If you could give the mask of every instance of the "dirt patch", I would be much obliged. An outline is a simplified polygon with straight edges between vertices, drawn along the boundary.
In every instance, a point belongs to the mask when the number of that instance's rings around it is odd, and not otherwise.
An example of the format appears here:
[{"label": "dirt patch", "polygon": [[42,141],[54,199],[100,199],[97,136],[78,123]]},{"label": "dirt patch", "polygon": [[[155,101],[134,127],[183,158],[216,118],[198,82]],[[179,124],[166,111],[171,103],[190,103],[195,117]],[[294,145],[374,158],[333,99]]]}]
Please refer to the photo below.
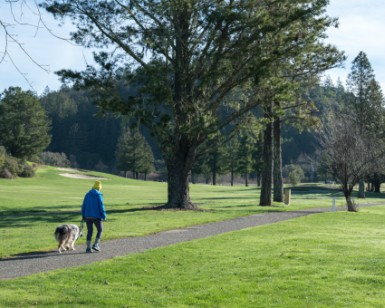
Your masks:
[{"label": "dirt patch", "polygon": [[84,179],[101,180],[107,180],[106,178],[100,177],[95,176],[86,174],[77,173],[75,173],[79,171],[77,169],[65,168],[58,168],[58,170],[63,171],[67,171],[72,173],[61,173],[58,175],[65,177],[77,179]]}]

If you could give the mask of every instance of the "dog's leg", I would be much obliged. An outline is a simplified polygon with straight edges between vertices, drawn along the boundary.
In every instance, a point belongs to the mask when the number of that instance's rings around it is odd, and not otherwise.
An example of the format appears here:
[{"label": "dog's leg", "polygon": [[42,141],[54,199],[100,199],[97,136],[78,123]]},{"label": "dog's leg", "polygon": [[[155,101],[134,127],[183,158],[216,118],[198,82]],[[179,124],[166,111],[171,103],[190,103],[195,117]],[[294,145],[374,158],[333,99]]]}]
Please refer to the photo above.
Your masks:
[{"label": "dog's leg", "polygon": [[62,251],[66,251],[67,249],[65,243],[66,242],[61,242],[60,245],[60,247]]}]

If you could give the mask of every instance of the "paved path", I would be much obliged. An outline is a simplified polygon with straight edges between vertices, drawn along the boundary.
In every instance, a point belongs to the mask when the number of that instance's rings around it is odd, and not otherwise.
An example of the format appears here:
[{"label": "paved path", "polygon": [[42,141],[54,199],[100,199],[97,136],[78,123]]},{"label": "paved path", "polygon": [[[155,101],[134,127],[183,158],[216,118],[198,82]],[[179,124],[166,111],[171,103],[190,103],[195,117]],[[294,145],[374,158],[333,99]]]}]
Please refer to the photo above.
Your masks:
[{"label": "paved path", "polygon": [[26,276],[31,274],[49,271],[57,269],[78,266],[115,257],[144,251],[153,248],[166,246],[178,243],[207,237],[224,233],[243,229],[282,221],[312,214],[330,211],[330,209],[320,208],[322,209],[312,209],[300,211],[280,212],[271,212],[243,217],[224,221],[204,224],[196,226],[162,232],[146,236],[138,237],[132,237],[102,242],[103,252],[87,254],[85,252],[85,245],[76,245],[77,251],[64,252],[60,254],[56,251],[24,254],[4,259],[0,259],[0,279],[8,279]]}]

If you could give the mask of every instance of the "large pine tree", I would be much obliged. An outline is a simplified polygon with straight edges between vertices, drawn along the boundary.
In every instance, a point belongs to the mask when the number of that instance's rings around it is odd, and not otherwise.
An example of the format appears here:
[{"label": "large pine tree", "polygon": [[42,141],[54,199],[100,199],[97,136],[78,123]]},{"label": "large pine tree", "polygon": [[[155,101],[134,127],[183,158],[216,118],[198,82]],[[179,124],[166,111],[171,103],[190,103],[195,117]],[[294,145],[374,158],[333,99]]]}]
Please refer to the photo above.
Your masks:
[{"label": "large pine tree", "polygon": [[[261,102],[256,97],[256,91],[250,91],[245,99],[235,99],[231,95],[235,89],[257,84],[270,68],[303,53],[303,44],[313,41],[322,43],[325,31],[337,22],[325,15],[326,0],[295,1],[291,0],[274,1],[270,0],[214,1],[196,0],[154,1],[111,1],[52,0],[44,2],[47,9],[58,17],[69,17],[78,28],[71,36],[74,41],[86,47],[99,48],[110,50],[97,54],[96,59],[101,69],[90,67],[84,73],[64,71],[60,73],[63,77],[77,80],[82,86],[93,86],[99,90],[105,90],[105,97],[99,102],[105,109],[134,117],[150,129],[158,143],[167,167],[168,197],[166,207],[192,209],[197,208],[190,199],[189,186],[189,174],[195,160],[198,147],[218,131],[228,124],[240,121],[242,116]],[[136,68],[136,78],[129,80],[137,93],[128,99],[111,92],[117,75],[125,76],[129,65]],[[323,58],[317,49],[301,61],[305,62],[314,59],[328,59],[332,62],[338,61],[340,55],[333,46],[328,46]],[[270,38],[280,35],[280,45]],[[218,113],[226,109],[226,116],[220,118]],[[307,29],[306,36],[301,35],[301,29]]]}]

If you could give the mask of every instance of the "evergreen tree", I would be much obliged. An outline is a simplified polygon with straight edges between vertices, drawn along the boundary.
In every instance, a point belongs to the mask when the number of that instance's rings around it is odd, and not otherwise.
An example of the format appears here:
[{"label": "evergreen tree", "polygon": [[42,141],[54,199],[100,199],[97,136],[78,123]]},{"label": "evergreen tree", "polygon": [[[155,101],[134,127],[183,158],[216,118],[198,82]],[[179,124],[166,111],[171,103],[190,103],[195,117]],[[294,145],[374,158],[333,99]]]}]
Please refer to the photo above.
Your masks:
[{"label": "evergreen tree", "polygon": [[224,138],[222,135],[218,135],[213,139],[209,141],[206,145],[208,147],[207,158],[207,164],[211,172],[212,177],[212,184],[215,185],[217,184],[217,176],[224,174],[229,170],[227,163],[228,163],[228,155],[224,145]]},{"label": "evergreen tree", "polygon": [[[79,86],[89,86],[105,92],[99,103],[104,109],[134,117],[150,129],[158,144],[167,167],[168,175],[168,198],[166,207],[192,209],[196,208],[190,198],[188,180],[199,146],[227,125],[242,120],[243,115],[261,103],[252,93],[235,104],[231,94],[237,89],[246,87],[252,83],[257,84],[271,68],[304,52],[302,47],[305,42],[319,42],[318,47],[322,44],[326,29],[337,22],[325,15],[326,0],[295,1],[291,0],[273,1],[268,0],[224,1],[189,0],[167,1],[110,1],[51,0],[43,2],[48,11],[60,18],[70,17],[77,27],[71,38],[83,46],[95,48],[116,47],[112,53],[101,52],[94,58],[101,68],[90,67],[84,72],[61,71],[61,77],[76,81]],[[326,46],[327,52],[323,53],[315,49],[300,60],[305,63],[327,59],[337,61],[340,56],[332,46]],[[131,81],[131,90],[136,89],[137,95],[122,98],[119,94],[115,80],[117,76]],[[127,72],[133,61],[136,66],[135,76]],[[227,110],[226,117],[218,118],[219,110]],[[272,38],[280,35],[279,45]],[[299,32],[306,29],[305,36]],[[125,64],[122,59],[130,59]]]},{"label": "evergreen tree", "polygon": [[245,179],[245,186],[249,186],[249,176],[254,170],[255,163],[254,150],[256,146],[259,131],[255,130],[255,131],[243,129],[240,133],[238,137],[239,141],[238,152],[238,166],[237,170]]},{"label": "evergreen tree", "polygon": [[124,171],[127,177],[127,171],[131,171],[134,178],[137,179],[139,178],[139,173],[143,173],[146,175],[153,170],[153,163],[154,161],[151,149],[142,134],[136,129],[124,128],[118,142],[116,152],[117,166],[120,170]]},{"label": "evergreen tree", "polygon": [[61,90],[47,93],[43,96],[40,99],[48,115],[52,122],[52,141],[47,150],[53,152],[63,152],[69,157],[75,157],[77,165],[82,168],[93,169],[97,167],[98,163],[102,165],[108,165],[110,170],[115,163],[115,153],[116,145],[120,132],[120,118],[113,117],[109,114],[102,115],[93,103],[94,94],[92,97],[88,91],[76,91],[70,88],[62,88]]},{"label": "evergreen tree", "polygon": [[43,151],[49,144],[51,138],[49,134],[49,121],[46,114],[37,97],[31,91],[22,91],[22,89],[17,87],[11,87],[5,90],[1,96],[0,105],[0,144],[4,146],[9,154],[18,158],[26,159]]},{"label": "evergreen tree", "polygon": [[240,143],[239,138],[235,137],[233,137],[225,144],[225,148],[227,152],[227,163],[230,173],[230,183],[232,187],[234,184],[234,178],[237,173],[238,173],[239,167],[239,151]]},{"label": "evergreen tree", "polygon": [[[352,93],[349,107],[353,109],[360,129],[361,134],[365,131],[378,133],[377,128],[371,123],[382,123],[381,117],[383,116],[383,112],[381,112],[383,106],[384,100],[381,90],[377,82],[376,83],[374,72],[368,59],[365,53],[361,51],[353,61],[350,74],[348,76],[347,82],[348,90]],[[358,198],[365,198],[365,187],[364,180],[362,177],[359,182],[359,191]]]},{"label": "evergreen tree", "polygon": [[152,150],[149,144],[144,140],[146,142],[142,142],[142,145],[140,151],[141,151],[141,155],[138,166],[138,172],[144,174],[144,180],[147,180],[147,175],[155,170],[154,167],[154,158]]},{"label": "evergreen tree", "polygon": [[262,176],[262,182],[259,205],[264,206],[269,206],[273,203],[271,198],[273,179],[274,157],[273,128],[273,103],[271,102],[264,110],[265,125],[263,137],[263,147],[262,156],[263,164],[261,176]]}]

